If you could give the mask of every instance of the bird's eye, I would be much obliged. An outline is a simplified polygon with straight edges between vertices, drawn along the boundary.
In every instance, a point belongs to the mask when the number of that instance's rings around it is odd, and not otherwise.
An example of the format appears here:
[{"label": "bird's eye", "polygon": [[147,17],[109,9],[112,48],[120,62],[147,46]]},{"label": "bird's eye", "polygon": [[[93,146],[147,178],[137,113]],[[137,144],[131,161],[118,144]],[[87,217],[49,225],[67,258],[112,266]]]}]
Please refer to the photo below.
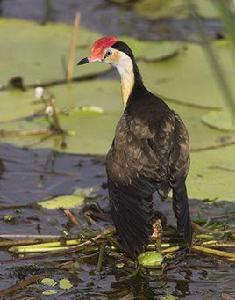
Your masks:
[{"label": "bird's eye", "polygon": [[112,54],[112,50],[110,49],[108,49],[105,54],[104,58],[105,58],[111,55]]}]

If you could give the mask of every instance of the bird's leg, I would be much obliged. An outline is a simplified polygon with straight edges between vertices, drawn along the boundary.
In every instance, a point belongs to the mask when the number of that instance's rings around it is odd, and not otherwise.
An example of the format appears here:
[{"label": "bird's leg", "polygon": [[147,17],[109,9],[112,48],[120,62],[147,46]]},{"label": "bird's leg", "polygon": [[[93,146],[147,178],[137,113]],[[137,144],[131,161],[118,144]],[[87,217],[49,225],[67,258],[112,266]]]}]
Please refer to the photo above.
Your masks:
[{"label": "bird's leg", "polygon": [[161,225],[162,223],[163,229],[167,224],[167,219],[165,215],[161,212],[156,210],[155,212],[154,210],[154,219],[160,219],[161,221]]},{"label": "bird's leg", "polygon": [[192,242],[192,226],[190,218],[188,197],[185,183],[185,179],[180,181],[179,181],[174,185],[173,190],[173,207],[174,211],[177,221],[177,228],[178,232],[182,235],[188,247],[190,247]]}]

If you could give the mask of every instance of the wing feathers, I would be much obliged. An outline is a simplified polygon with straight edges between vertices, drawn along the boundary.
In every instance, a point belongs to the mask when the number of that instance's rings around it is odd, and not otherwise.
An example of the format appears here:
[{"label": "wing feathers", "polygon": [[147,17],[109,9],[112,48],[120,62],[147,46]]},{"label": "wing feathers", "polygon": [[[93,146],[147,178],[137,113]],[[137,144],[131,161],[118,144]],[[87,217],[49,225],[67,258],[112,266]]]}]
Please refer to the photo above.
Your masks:
[{"label": "wing feathers", "polygon": [[122,246],[130,255],[134,257],[138,255],[144,248],[148,242],[153,230],[152,226],[153,212],[153,206],[152,197],[145,198],[141,198],[137,195],[133,195],[128,188],[124,186],[120,186],[116,187],[110,183],[108,187],[113,186],[110,189],[110,196],[112,217]]}]

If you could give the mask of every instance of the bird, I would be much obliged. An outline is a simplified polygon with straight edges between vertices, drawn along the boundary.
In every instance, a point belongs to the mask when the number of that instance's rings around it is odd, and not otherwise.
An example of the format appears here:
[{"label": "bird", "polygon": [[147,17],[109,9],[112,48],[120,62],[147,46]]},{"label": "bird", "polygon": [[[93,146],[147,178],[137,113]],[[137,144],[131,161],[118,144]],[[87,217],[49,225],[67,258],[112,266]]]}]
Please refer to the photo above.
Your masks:
[{"label": "bird", "polygon": [[192,242],[192,227],[189,209],[189,203],[186,184],[186,180],[189,170],[190,159],[189,154],[189,137],[187,129],[179,115],[168,106],[160,97],[155,95],[146,88],[143,81],[132,50],[126,43],[115,36],[104,36],[93,43],[90,54],[79,61],[77,65],[98,62],[110,64],[117,69],[120,77],[123,106],[123,113],[117,125],[111,147],[106,156],[106,166],[107,180],[112,219],[114,223],[121,248],[132,257],[136,257],[145,250],[153,232],[154,213],[153,204],[153,195],[155,191],[163,201],[172,189],[173,209],[177,223],[178,232],[185,242],[186,248],[190,249]]}]

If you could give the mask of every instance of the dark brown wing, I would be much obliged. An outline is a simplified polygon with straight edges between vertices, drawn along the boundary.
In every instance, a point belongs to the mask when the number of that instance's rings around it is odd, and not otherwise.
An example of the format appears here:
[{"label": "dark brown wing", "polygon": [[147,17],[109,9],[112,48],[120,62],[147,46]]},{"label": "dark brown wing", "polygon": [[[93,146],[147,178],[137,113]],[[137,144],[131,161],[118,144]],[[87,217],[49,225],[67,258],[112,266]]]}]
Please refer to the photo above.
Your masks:
[{"label": "dark brown wing", "polygon": [[144,248],[148,242],[151,235],[153,231],[152,225],[153,211],[152,197],[142,197],[137,194],[132,194],[133,186],[127,185],[117,185],[111,180],[109,180],[109,190],[111,206],[111,210],[113,221],[115,225],[118,236],[120,240],[120,243],[124,249],[130,256],[134,257],[144,250]]},{"label": "dark brown wing", "polygon": [[170,156],[169,161],[169,178],[173,191],[173,207],[177,221],[177,227],[178,231],[183,237],[186,242],[190,246],[192,242],[192,227],[190,217],[189,208],[189,204],[186,186],[185,181],[188,173],[189,167],[189,139],[187,131],[182,121],[178,115],[176,115],[175,124],[175,131],[173,145]]},{"label": "dark brown wing", "polygon": [[152,195],[157,190],[163,194],[169,190],[168,177],[168,169],[170,150],[173,137],[174,127],[174,113],[169,110],[162,114],[152,110],[148,112],[148,117],[146,120],[146,112],[142,111],[139,114],[136,108],[134,118],[131,114],[122,116],[116,130],[116,135],[111,148],[107,156],[107,171],[112,217],[122,246],[130,255],[135,256],[143,250],[147,243],[152,233],[153,205]]}]

